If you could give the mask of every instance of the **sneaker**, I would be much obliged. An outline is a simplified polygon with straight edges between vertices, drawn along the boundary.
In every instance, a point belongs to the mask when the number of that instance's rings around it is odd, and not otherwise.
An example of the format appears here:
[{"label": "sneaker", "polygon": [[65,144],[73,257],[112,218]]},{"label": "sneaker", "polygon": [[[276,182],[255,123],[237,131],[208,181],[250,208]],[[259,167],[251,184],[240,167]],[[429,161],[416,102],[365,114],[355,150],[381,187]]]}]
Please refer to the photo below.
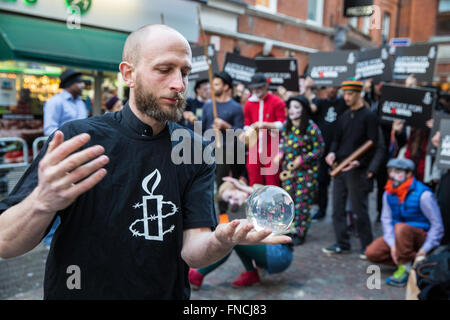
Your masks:
[{"label": "sneaker", "polygon": [[337,244],[335,244],[326,248],[322,248],[322,252],[326,253],[327,254],[343,254],[350,253],[350,251],[351,250],[342,248]]},{"label": "sneaker", "polygon": [[398,269],[395,271],[393,275],[386,279],[386,284],[397,287],[405,287],[407,283],[408,279],[408,272],[406,268],[402,265],[399,265]]},{"label": "sneaker", "polygon": [[193,290],[199,290],[202,284],[203,278],[204,280],[204,275],[203,275],[195,269],[191,268],[189,271],[189,281],[191,286]]},{"label": "sneaker", "polygon": [[232,287],[237,288],[249,286],[260,282],[260,280],[257,269],[252,271],[248,271],[241,273],[237,280],[232,283]]},{"label": "sneaker", "polygon": [[364,248],[362,249],[361,250],[359,256],[360,259],[363,260],[367,260],[366,254],[365,253],[366,249]]},{"label": "sneaker", "polygon": [[317,222],[321,220],[325,217],[325,214],[321,211],[319,211],[313,216],[312,221],[313,222]]}]

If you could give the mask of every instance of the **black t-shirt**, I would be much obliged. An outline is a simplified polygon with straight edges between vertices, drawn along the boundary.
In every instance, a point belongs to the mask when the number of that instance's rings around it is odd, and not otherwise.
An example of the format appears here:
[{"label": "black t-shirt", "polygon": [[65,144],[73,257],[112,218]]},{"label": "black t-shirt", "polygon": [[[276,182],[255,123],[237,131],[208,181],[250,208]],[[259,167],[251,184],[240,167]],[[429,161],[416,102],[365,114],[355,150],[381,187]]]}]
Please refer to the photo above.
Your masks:
[{"label": "black t-shirt", "polygon": [[[197,117],[197,121],[201,121],[202,119],[202,114],[204,102],[202,102],[196,98],[189,98],[186,100],[186,104],[185,111],[190,111]],[[194,129],[194,125],[190,122],[182,118],[178,123],[192,130]]]},{"label": "black t-shirt", "polygon": [[336,155],[336,161],[340,162],[347,157],[366,142],[368,140],[372,140],[374,144],[372,148],[358,160],[360,163],[360,168],[367,168],[375,152],[378,136],[378,120],[376,115],[372,111],[365,107],[362,107],[355,111],[349,109],[341,116],[337,122],[336,131],[333,141],[330,148],[330,152],[334,152]]},{"label": "black t-shirt", "polygon": [[325,142],[326,150],[330,147],[335,132],[336,124],[337,119],[348,109],[344,99],[338,96],[335,100],[327,99],[319,99],[317,98],[313,99],[313,102],[318,108],[317,112],[313,114],[312,118],[314,122],[318,125],[320,129]]},{"label": "black t-shirt", "polygon": [[[105,167],[108,173],[94,188],[83,194],[68,208],[56,214],[61,217],[61,223],[54,236],[46,265],[44,288],[44,299],[187,299],[191,296],[187,276],[189,268],[181,257],[184,229],[216,226],[213,202],[213,191],[215,164],[185,164],[175,165],[171,158],[171,152],[180,140],[171,142],[171,133],[182,126],[170,122],[162,132],[155,136],[144,135],[152,128],[138,120],[127,104],[122,111],[67,123],[61,129],[66,139],[84,132],[92,135],[88,146],[99,144],[103,146],[110,161]],[[37,185],[37,165],[45,149],[24,175],[9,197],[0,203],[0,213],[25,198]],[[68,289],[67,282],[69,275],[66,270],[72,265],[79,267],[81,278],[81,289]],[[201,138],[189,130],[189,137],[204,147]]]}]

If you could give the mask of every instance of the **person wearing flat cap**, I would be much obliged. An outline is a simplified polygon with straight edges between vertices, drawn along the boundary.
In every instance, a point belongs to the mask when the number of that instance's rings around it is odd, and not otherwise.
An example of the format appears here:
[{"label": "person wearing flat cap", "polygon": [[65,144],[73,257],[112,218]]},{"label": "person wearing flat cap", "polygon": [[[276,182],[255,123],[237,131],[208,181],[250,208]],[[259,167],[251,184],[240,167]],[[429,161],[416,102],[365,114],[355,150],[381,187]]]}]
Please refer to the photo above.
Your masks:
[{"label": "person wearing flat cap", "polygon": [[424,257],[434,248],[439,246],[444,233],[441,212],[434,195],[431,189],[416,179],[413,174],[415,167],[414,161],[403,158],[390,159],[387,165],[389,177],[383,196],[382,214],[381,218],[383,230],[383,235],[372,242],[366,249],[367,260],[376,263],[388,265],[398,265],[397,269],[392,276],[386,279],[386,284],[398,287],[405,287],[412,262],[420,256]]},{"label": "person wearing flat cap", "polygon": [[72,69],[67,69],[60,75],[60,86],[63,90],[49,99],[44,105],[44,135],[49,136],[65,123],[74,120],[87,118],[88,116],[87,108],[80,96],[84,87],[84,83],[81,77],[81,73],[77,72]]}]

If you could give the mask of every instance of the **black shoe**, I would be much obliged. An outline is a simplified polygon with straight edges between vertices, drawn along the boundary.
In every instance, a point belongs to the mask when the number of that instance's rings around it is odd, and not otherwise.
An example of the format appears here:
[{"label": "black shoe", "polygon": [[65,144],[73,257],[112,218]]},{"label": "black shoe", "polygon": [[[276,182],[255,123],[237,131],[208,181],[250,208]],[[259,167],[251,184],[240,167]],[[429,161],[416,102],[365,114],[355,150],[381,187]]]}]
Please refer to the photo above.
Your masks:
[{"label": "black shoe", "polygon": [[322,220],[325,216],[325,214],[321,211],[320,210],[313,216],[312,221],[312,222],[316,222]]},{"label": "black shoe", "polygon": [[350,249],[342,248],[337,244],[334,244],[334,245],[324,248],[322,248],[322,252],[323,252],[330,255],[331,254],[345,254],[350,253]]},{"label": "black shoe", "polygon": [[305,242],[305,238],[303,237],[295,236],[292,241],[293,245],[296,246],[301,245]]}]

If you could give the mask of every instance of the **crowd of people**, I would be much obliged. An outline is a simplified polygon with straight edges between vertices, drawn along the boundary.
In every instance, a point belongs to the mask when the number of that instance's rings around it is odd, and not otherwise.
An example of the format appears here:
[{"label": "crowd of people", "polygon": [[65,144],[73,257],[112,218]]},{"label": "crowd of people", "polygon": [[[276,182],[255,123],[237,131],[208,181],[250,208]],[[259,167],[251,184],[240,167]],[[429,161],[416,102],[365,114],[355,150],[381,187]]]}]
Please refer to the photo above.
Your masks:
[{"label": "crowd of people", "polygon": [[[381,84],[348,78],[340,87],[317,88],[311,78],[303,77],[299,92],[271,91],[265,75],[257,72],[247,86],[236,82],[225,71],[215,74],[212,83],[202,80],[195,85],[195,98],[185,100],[192,55],[189,43],[179,32],[165,25],[147,25],[131,33],[125,42],[120,72],[129,90],[129,100],[123,106],[117,97],[107,97],[106,106],[110,112],[85,119],[79,95],[83,87],[80,74],[70,70],[62,75],[62,92],[47,103],[44,109],[44,127],[50,138],[9,196],[0,202],[0,258],[10,258],[29,252],[56,228],[51,240],[44,281],[44,299],[190,299],[190,287],[200,289],[205,275],[226,262],[233,249],[242,261],[245,271],[233,283],[233,287],[245,287],[260,281],[258,267],[272,273],[283,272],[292,264],[295,249],[308,243],[307,236],[312,221],[324,219],[330,201],[336,242],[322,249],[326,255],[350,253],[349,225],[355,227],[360,239],[359,257],[376,263],[397,265],[397,270],[386,282],[391,285],[404,287],[412,260],[427,255],[439,245],[449,243],[449,203],[450,171],[435,173],[430,181],[425,181],[425,151],[430,139],[435,148],[440,142],[439,132],[430,138],[431,120],[426,128],[408,128],[399,121],[384,124],[376,117],[382,90]],[[256,230],[245,218],[245,203],[250,194],[267,185],[280,186],[294,201],[295,217],[286,235],[271,235],[270,230]],[[177,129],[197,127],[195,121],[201,121],[202,134],[211,129],[216,131],[223,157],[216,156],[217,165],[206,161],[175,164],[171,155],[175,142],[170,138]],[[378,220],[382,222],[383,236],[374,240],[368,209],[368,196],[374,189],[377,180]],[[373,147],[360,157],[351,161],[331,180],[329,170],[343,162],[358,148],[369,140]],[[67,266],[75,266],[82,270],[82,288],[68,287]],[[441,112],[450,113],[449,95],[441,95],[437,107]],[[202,146],[203,153],[208,147],[200,136],[187,129],[189,140]],[[220,140],[221,132],[242,130],[234,140]],[[412,75],[407,82],[408,86],[419,86]],[[320,210],[312,217],[310,210],[315,203]],[[243,144],[245,153],[227,157],[233,151],[240,151]],[[328,191],[333,180],[332,199],[328,200]]]},{"label": "crowd of people", "polygon": [[[344,81],[340,87],[316,87],[312,78],[307,76],[302,78],[299,92],[290,92],[282,87],[272,92],[263,74],[257,72],[248,85],[235,81],[225,72],[214,74],[213,82],[217,110],[214,118],[209,80],[202,80],[195,84],[195,97],[187,99],[186,110],[180,123],[192,128],[195,121],[202,121],[202,131],[212,128],[223,131],[227,129],[243,129],[244,133],[234,142],[234,146],[226,145],[224,150],[238,150],[239,143],[245,143],[246,157],[245,165],[236,161],[236,156],[232,162],[216,165],[216,213],[222,222],[245,217],[245,201],[256,188],[267,185],[279,186],[289,193],[295,204],[295,217],[288,232],[293,242],[279,246],[290,249],[276,256],[285,264],[275,272],[284,271],[292,261],[291,252],[295,246],[303,245],[312,221],[319,221],[325,218],[329,201],[336,241],[321,250],[328,255],[350,253],[350,234],[354,231],[360,240],[359,257],[379,264],[396,265],[397,269],[385,283],[403,288],[406,284],[411,266],[417,257],[424,257],[441,244],[448,244],[450,208],[444,194],[448,194],[449,173],[438,169],[433,162],[433,178],[425,181],[425,160],[428,142],[436,148],[439,141],[439,132],[431,140],[430,133],[434,120],[427,121],[427,128],[410,128],[398,119],[392,122],[381,121],[378,112],[383,83],[376,83],[371,79],[359,81],[354,78]],[[238,246],[235,250],[246,270],[232,283],[233,287],[245,287],[260,281],[257,267],[273,273],[266,265],[272,259],[266,248],[247,248],[245,255]],[[333,179],[329,172],[367,141],[372,141],[372,147],[357,159],[352,161]],[[192,287],[199,290],[205,276],[227,260],[229,256],[206,268],[190,270],[189,277]],[[382,223],[383,236],[374,240],[369,210],[369,194],[376,190],[376,223]],[[450,113],[450,101],[448,93],[438,92],[437,112]],[[412,74],[403,85],[410,87],[420,86]],[[274,166],[276,170],[264,174],[263,170]],[[328,197],[331,180],[333,184],[330,202]],[[313,215],[312,205],[319,208]]]}]

